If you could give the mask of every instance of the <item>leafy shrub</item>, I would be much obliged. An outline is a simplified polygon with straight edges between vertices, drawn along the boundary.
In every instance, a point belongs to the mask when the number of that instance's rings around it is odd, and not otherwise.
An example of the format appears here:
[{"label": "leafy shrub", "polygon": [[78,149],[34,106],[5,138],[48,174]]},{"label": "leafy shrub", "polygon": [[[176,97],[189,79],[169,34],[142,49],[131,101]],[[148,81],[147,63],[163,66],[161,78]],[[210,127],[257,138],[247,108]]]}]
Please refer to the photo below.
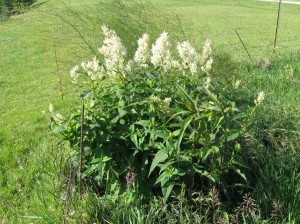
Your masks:
[{"label": "leafy shrub", "polygon": [[[53,132],[69,142],[74,150],[73,157],[74,164],[79,165],[81,139],[84,159],[83,176],[86,184],[92,187],[100,195],[120,194],[130,188],[145,195],[162,193],[166,200],[172,194],[179,194],[183,186],[187,187],[190,197],[194,191],[208,190],[216,186],[223,195],[229,196],[228,189],[246,182],[246,178],[242,171],[244,167],[240,155],[242,151],[240,142],[248,130],[253,115],[264,97],[264,92],[260,93],[253,106],[240,111],[231,96],[238,93],[239,81],[235,80],[231,83],[225,85],[213,79],[210,74],[213,61],[211,44],[210,39],[206,41],[201,54],[197,53],[187,40],[177,45],[179,61],[174,58],[168,33],[162,33],[150,50],[149,37],[146,33],[138,41],[138,48],[133,59],[128,61],[126,57],[126,50],[116,32],[103,25],[105,39],[99,52],[102,56],[91,61],[82,63],[71,70],[71,75],[74,84],[78,85],[82,90],[80,99],[82,104],[66,118],[54,113],[52,105],[49,110]],[[84,123],[81,122],[84,111]]]},{"label": "leafy shrub", "polygon": [[0,0],[0,20],[5,19],[11,15],[11,14],[18,13],[25,7],[27,7],[33,4],[37,0]]}]

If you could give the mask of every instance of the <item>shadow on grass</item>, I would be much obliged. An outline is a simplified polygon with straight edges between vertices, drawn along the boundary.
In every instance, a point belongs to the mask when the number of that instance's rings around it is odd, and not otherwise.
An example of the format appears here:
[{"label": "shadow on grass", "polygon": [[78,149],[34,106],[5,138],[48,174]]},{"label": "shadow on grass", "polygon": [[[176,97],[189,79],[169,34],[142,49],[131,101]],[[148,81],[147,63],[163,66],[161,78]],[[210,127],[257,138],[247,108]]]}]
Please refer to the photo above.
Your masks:
[{"label": "shadow on grass", "polygon": [[51,0],[47,0],[42,2],[36,3],[35,3],[30,7],[33,8],[37,8],[49,2]]},{"label": "shadow on grass", "polygon": [[25,8],[19,8],[21,9],[14,10],[11,12],[11,16],[24,14],[32,9],[38,8],[43,5],[49,2],[51,0],[45,0],[47,1],[37,3],[33,3],[35,4],[28,6],[23,7]]}]

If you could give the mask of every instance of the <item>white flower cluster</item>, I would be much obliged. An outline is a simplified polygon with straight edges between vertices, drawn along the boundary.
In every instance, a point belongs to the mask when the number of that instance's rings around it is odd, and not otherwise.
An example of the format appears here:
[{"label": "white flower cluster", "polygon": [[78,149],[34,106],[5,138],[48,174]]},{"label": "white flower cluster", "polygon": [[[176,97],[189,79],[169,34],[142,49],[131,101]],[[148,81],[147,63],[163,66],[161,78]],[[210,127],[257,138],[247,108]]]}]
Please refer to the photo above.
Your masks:
[{"label": "white flower cluster", "polygon": [[105,72],[103,66],[98,65],[100,64],[99,58],[98,60],[95,56],[92,60],[93,61],[88,61],[87,63],[83,62],[82,61],[81,66],[83,69],[91,79],[92,80],[96,80],[97,78],[101,79],[104,76]]},{"label": "white flower cluster", "polygon": [[[100,66],[100,61],[95,57],[91,60],[93,61],[83,62],[81,63],[81,67],[84,73],[92,80],[97,80],[98,78],[100,79],[104,76],[105,72],[103,66]],[[77,65],[71,69],[70,74],[73,83],[77,83],[77,80],[79,77],[80,70],[78,65]]]},{"label": "white flower cluster", "polygon": [[99,53],[103,55],[104,56],[105,64],[106,69],[109,74],[115,75],[117,71],[122,71],[124,68],[124,63],[127,52],[126,48],[123,45],[121,39],[117,36],[115,31],[110,29],[105,25],[102,26],[102,31],[104,32],[105,38],[102,47],[99,49]]},{"label": "white flower cluster", "polygon": [[206,73],[208,74],[210,72],[212,65],[213,61],[212,54],[212,44],[210,39],[207,39],[204,45],[202,55],[200,57],[200,63],[204,66],[201,66],[201,70]]},{"label": "white flower cluster", "polygon": [[44,111],[41,112],[45,115],[48,115],[50,118],[51,122],[54,121],[61,125],[63,122],[65,118],[59,113],[56,113],[55,115],[54,110],[52,103],[49,104],[48,112]]},{"label": "white flower cluster", "polygon": [[72,68],[70,72],[70,77],[71,75],[72,81],[73,83],[77,83],[77,80],[79,76],[78,69],[79,71],[79,67],[77,64],[76,66]]},{"label": "white flower cluster", "polygon": [[201,70],[206,73],[209,74],[210,71],[212,67],[213,59],[211,56],[203,66],[201,66]]},{"label": "white flower cluster", "polygon": [[134,59],[134,63],[135,61],[137,65],[143,68],[145,68],[149,65],[147,63],[150,57],[149,46],[149,35],[145,33],[142,38],[141,37],[138,41],[138,47],[136,53],[135,51]]},{"label": "white flower cluster", "polygon": [[261,91],[258,96],[256,100],[254,101],[256,105],[260,105],[263,101],[265,98],[265,93],[262,91]]},{"label": "white flower cluster", "polygon": [[172,98],[171,97],[167,97],[163,100],[156,96],[152,96],[151,99],[152,101],[159,104],[160,106],[169,107],[172,101]]},{"label": "white flower cluster", "polygon": [[151,50],[152,54],[151,58],[151,62],[157,69],[157,67],[161,67],[166,71],[170,70],[172,66],[171,48],[171,44],[168,33],[167,32],[163,32],[160,37],[156,40],[155,44],[153,45]]},{"label": "white flower cluster", "polygon": [[101,79],[106,73],[108,77],[113,77],[117,74],[121,74],[125,77],[126,72],[131,72],[133,68],[147,68],[151,64],[156,68],[160,68],[165,72],[166,72],[172,69],[185,70],[189,70],[193,76],[201,70],[209,75],[213,63],[211,41],[207,39],[203,48],[202,54],[197,53],[196,51],[187,40],[177,44],[177,48],[180,59],[179,61],[172,57],[171,50],[172,45],[169,36],[167,32],[163,32],[150,49],[149,39],[149,35],[145,33],[142,37],[138,39],[138,47],[132,60],[125,62],[127,51],[120,38],[119,38],[114,30],[110,30],[107,26],[103,25],[102,30],[105,36],[102,47],[99,49],[99,53],[103,55],[104,61],[103,65],[96,57],[91,61],[81,63],[81,67],[75,66],[70,72],[73,82],[76,83],[80,73],[82,71],[92,80]]},{"label": "white flower cluster", "polygon": [[189,68],[192,74],[193,74],[197,73],[198,65],[197,67],[198,58],[198,54],[188,41],[184,41],[184,42],[178,44],[177,46],[178,52],[182,60],[182,65],[185,69]]}]

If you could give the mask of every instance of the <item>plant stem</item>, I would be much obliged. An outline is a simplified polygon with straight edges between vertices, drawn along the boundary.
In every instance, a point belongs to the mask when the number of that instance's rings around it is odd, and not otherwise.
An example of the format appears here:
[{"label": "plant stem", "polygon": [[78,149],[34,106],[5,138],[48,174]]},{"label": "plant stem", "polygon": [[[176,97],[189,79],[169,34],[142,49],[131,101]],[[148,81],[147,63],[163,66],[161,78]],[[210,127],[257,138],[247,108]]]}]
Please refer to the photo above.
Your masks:
[{"label": "plant stem", "polygon": [[81,125],[80,142],[80,165],[79,169],[80,167],[79,173],[80,177],[79,178],[79,200],[81,203],[82,199],[82,178],[83,180],[82,175],[83,159],[83,139],[84,123],[84,110],[85,108],[84,101],[82,101],[82,108]]}]

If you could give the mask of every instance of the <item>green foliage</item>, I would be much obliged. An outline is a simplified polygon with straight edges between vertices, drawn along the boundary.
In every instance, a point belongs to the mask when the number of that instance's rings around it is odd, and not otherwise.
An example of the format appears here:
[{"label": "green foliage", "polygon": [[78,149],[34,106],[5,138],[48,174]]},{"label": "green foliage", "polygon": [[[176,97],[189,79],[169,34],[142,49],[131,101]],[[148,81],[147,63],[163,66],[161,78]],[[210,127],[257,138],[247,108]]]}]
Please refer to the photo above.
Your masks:
[{"label": "green foliage", "polygon": [[0,20],[8,18],[10,15],[16,13],[21,12],[21,10],[25,7],[27,7],[33,4],[37,0],[1,0],[0,3]]},{"label": "green foliage", "polygon": [[0,3],[0,19],[3,20],[1,19],[6,19],[9,15],[9,11],[11,7],[10,6],[10,2],[8,2],[5,0],[1,0]]},{"label": "green foliage", "polygon": [[[151,65],[147,68],[135,67],[130,71],[117,71],[113,79],[107,74],[100,80],[90,79],[90,73],[83,73],[87,76],[86,85],[82,87],[81,102],[85,105],[84,124],[81,124],[82,114],[81,106],[65,119],[61,119],[50,109],[51,125],[53,133],[57,134],[70,143],[74,150],[74,162],[79,165],[79,159],[81,135],[81,126],[84,125],[83,137],[84,163],[83,175],[87,184],[94,187],[95,191],[102,195],[111,191],[116,185],[120,187],[121,193],[132,187],[144,195],[157,194],[157,189],[160,189],[165,199],[179,192],[183,183],[186,187],[191,198],[193,191],[207,190],[214,186],[218,188],[224,196],[230,197],[228,189],[233,190],[234,186],[247,183],[246,178],[242,171],[246,167],[240,159],[241,147],[241,139],[248,130],[253,115],[260,102],[244,110],[239,110],[236,104],[230,97],[236,93],[235,83],[224,85],[216,80],[210,80],[207,73],[201,73],[193,75],[187,75],[189,71],[174,70],[166,71]],[[100,66],[105,65],[103,61]]]},{"label": "green foliage", "polygon": [[[150,201],[134,196],[123,197],[124,201],[116,201],[117,195],[113,195],[111,203],[108,198],[103,204],[103,197],[97,201],[97,211],[90,204],[97,200],[97,195],[92,194],[81,203],[77,201],[78,196],[74,193],[72,209],[63,215],[64,194],[67,188],[63,185],[54,189],[58,182],[65,183],[65,172],[54,172],[51,166],[63,166],[57,161],[68,158],[67,150],[55,157],[57,150],[46,135],[45,118],[40,114],[50,100],[59,111],[69,110],[74,103],[72,92],[76,89],[68,84],[67,70],[80,58],[86,58],[86,47],[78,35],[64,22],[48,13],[57,13],[66,17],[67,10],[55,1],[39,1],[39,3],[48,2],[29,12],[0,23],[1,36],[0,84],[2,93],[0,111],[1,116],[0,147],[1,153],[0,172],[0,221],[7,223],[48,223],[79,222],[82,213],[87,223],[91,223],[91,217],[86,218],[85,214],[99,215],[99,223],[110,221],[114,223],[122,222],[127,223],[149,220],[148,223],[186,223],[212,223],[206,219],[206,211],[201,203],[197,204],[184,203],[185,197],[178,203],[174,197],[165,204],[158,198]],[[233,30],[238,29],[252,57],[259,55],[266,57],[272,50],[270,40],[274,33],[275,12],[278,6],[268,2],[246,1],[208,1],[204,2],[160,0],[155,2],[157,14],[149,19],[152,23],[153,30],[170,30],[169,23],[177,20],[176,16],[163,21],[160,12],[177,12],[184,32],[177,29],[171,35],[184,33],[194,43],[201,45],[200,41],[210,35],[217,51],[228,52],[233,59],[242,62],[235,65],[224,57],[217,58],[215,53],[212,75],[216,80],[232,81],[232,74],[242,80],[243,91],[239,90],[228,98],[235,102],[241,110],[252,104],[258,89],[262,89],[266,92],[267,100],[252,120],[256,124],[249,137],[241,142],[242,154],[249,149],[248,140],[252,141],[250,147],[255,152],[261,143],[280,154],[285,153],[291,149],[296,153],[287,153],[285,160],[277,154],[261,156],[259,150],[256,158],[262,158],[262,162],[254,165],[247,161],[251,169],[245,174],[253,189],[258,182],[257,189],[251,195],[255,200],[263,217],[269,217],[274,207],[287,209],[282,211],[287,216],[277,221],[269,220],[269,223],[296,223],[299,206],[291,200],[290,194],[298,183],[293,170],[296,166],[287,167],[289,160],[296,161],[299,147],[299,57],[289,54],[291,50],[300,49],[296,31],[300,20],[297,5],[284,5],[284,19],[281,24],[281,34],[278,52],[285,54],[280,58],[270,58],[271,64],[268,68],[250,66],[245,62],[248,58]],[[134,27],[125,28],[124,25],[131,26],[122,7],[110,17],[110,22],[99,20],[99,14],[104,11],[109,18],[110,10],[95,9],[97,0],[80,1],[76,0],[65,0],[66,5],[77,12],[70,21],[87,37],[92,37],[99,28],[99,23],[107,23],[123,34],[128,36],[128,43],[136,45],[131,36],[139,36],[145,29],[134,23]],[[53,64],[55,63],[53,46],[55,46],[65,94],[64,101],[60,98]],[[224,220],[231,213],[226,208],[226,204],[222,203],[222,212],[226,210]],[[257,218],[243,223],[262,223]],[[86,19],[87,15],[94,20],[95,27]],[[119,23],[115,26],[114,19],[117,14]],[[98,44],[98,38],[88,41]],[[281,212],[277,209],[274,214],[279,217]],[[159,21],[161,29],[154,26]],[[234,199],[240,201],[239,195],[235,195]],[[201,195],[198,200],[204,200],[205,196]],[[279,172],[282,164],[285,170]],[[134,32],[136,25],[140,31]],[[294,200],[299,200],[296,193]],[[132,206],[126,205],[129,200]],[[84,10],[85,5],[91,6]],[[130,11],[137,13],[138,9]],[[46,138],[47,144],[42,144]],[[157,172],[154,168],[153,175]]]}]

